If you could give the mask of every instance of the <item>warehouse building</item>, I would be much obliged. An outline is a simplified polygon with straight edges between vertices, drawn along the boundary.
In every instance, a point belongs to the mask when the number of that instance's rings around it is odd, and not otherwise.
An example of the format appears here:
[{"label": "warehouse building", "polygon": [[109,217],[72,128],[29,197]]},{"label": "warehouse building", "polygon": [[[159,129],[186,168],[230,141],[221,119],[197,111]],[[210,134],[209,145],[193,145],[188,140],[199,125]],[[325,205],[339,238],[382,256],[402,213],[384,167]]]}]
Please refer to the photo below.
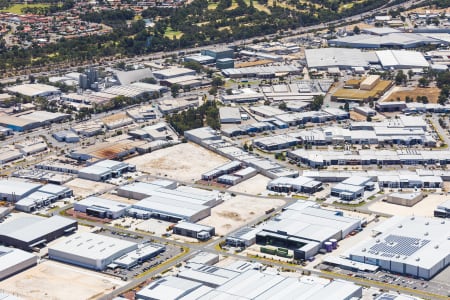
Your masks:
[{"label": "warehouse building", "polygon": [[286,134],[285,135],[281,135],[271,136],[259,138],[253,140],[252,143],[254,146],[266,151],[273,151],[285,149],[293,147],[299,144],[299,140],[296,138]]},{"label": "warehouse building", "polygon": [[42,186],[39,184],[15,180],[0,180],[0,199],[3,201],[16,202],[21,199],[38,190]]},{"label": "warehouse building", "polygon": [[405,49],[410,48],[416,48],[425,45],[434,45],[443,43],[444,41],[414,33],[406,33],[395,31],[392,31],[396,29],[386,28],[375,28],[377,29],[362,30],[373,34],[361,34],[337,38],[328,41],[328,45],[332,47],[340,47],[369,49],[386,48],[392,48],[396,49],[403,48]]},{"label": "warehouse building", "polygon": [[242,167],[242,162],[238,161],[232,161],[230,162],[225,164],[214,169],[203,174],[202,175],[202,180],[212,180],[225,174],[229,174],[234,172],[238,170]]},{"label": "warehouse building", "polygon": [[282,76],[299,74],[301,72],[299,68],[292,65],[281,65],[279,66],[255,67],[232,68],[228,69],[222,69],[222,74],[227,77],[232,78],[249,78],[253,77],[264,78],[273,78]]},{"label": "warehouse building", "polygon": [[450,200],[448,200],[438,205],[434,211],[434,215],[435,217],[446,218],[450,218]]},{"label": "warehouse building", "polygon": [[386,202],[399,205],[408,206],[410,207],[413,206],[419,202],[423,199],[423,195],[422,192],[403,193],[397,192],[396,193],[392,193],[387,196],[386,201]]},{"label": "warehouse building", "polygon": [[376,51],[376,54],[380,62],[384,69],[400,69],[425,68],[429,67],[429,64],[425,58],[422,53],[413,51],[399,50],[383,50],[381,51]]},{"label": "warehouse building", "polygon": [[22,85],[18,85],[12,86],[7,88],[7,91],[12,94],[16,94],[26,96],[32,98],[43,97],[47,97],[61,94],[61,91],[56,87],[50,85],[42,84],[20,84]]},{"label": "warehouse building", "polygon": [[241,247],[245,248],[250,246],[254,244],[256,241],[256,234],[262,230],[258,227],[256,228],[248,227],[242,227],[236,231],[228,235],[227,234],[226,241],[227,245],[234,247]]},{"label": "warehouse building", "polygon": [[170,79],[178,77],[190,75],[195,76],[196,74],[195,70],[190,69],[186,68],[179,68],[176,67],[172,68],[155,71],[154,70],[153,74],[157,79],[164,80]]},{"label": "warehouse building", "polygon": [[73,192],[70,188],[58,185],[52,184],[46,184],[34,192],[21,199],[15,203],[15,209],[21,211],[30,213],[35,211],[40,208],[50,205],[50,204],[62,199],[73,196]]},{"label": "warehouse building", "polygon": [[121,202],[111,200],[92,196],[74,203],[74,210],[85,213],[89,216],[92,216],[100,218],[116,219],[122,217],[130,206]]},{"label": "warehouse building", "polygon": [[297,193],[303,193],[312,194],[322,189],[322,183],[313,179],[304,176],[300,176],[295,178],[287,177],[280,177],[272,180],[268,183],[267,188],[269,190],[282,193],[288,193],[292,192]]},{"label": "warehouse building", "polygon": [[307,259],[317,254],[321,248],[325,248],[324,243],[334,239],[338,241],[346,237],[352,231],[362,226],[360,219],[343,216],[341,212],[323,209],[314,204],[307,201],[298,201],[284,209],[286,210],[272,220],[263,225],[261,230],[256,235],[256,243],[262,245],[268,245],[292,249],[294,253],[294,258],[299,259]]},{"label": "warehouse building", "polygon": [[210,226],[204,225],[188,222],[178,222],[173,228],[173,233],[176,234],[189,237],[195,238],[199,240],[204,241],[209,239],[215,235],[215,228]]},{"label": "warehouse building", "polygon": [[157,256],[166,250],[166,247],[163,245],[148,242],[143,244],[138,245],[138,248],[132,251],[125,254],[114,260],[113,264],[108,266],[113,267],[116,265],[120,267],[125,269],[129,269],[152,258]]},{"label": "warehouse building", "polygon": [[177,277],[186,279],[197,282],[209,287],[215,288],[224,284],[230,280],[234,278],[241,273],[237,271],[219,267],[192,263],[188,263],[177,275]]},{"label": "warehouse building", "polygon": [[201,283],[173,276],[168,276],[154,281],[136,293],[136,299],[143,300],[172,300],[181,299],[185,296],[191,295],[197,291],[202,291],[201,296],[212,289],[209,288],[204,289]]},{"label": "warehouse building", "polygon": [[[352,283],[340,280],[321,280],[309,277],[302,277],[298,278],[288,277],[271,272],[262,271],[251,268],[242,271],[238,270],[233,270],[231,265],[223,268],[201,265],[191,265],[189,269],[184,269],[181,273],[183,278],[171,276],[165,277],[151,283],[136,293],[136,299],[155,300],[196,299],[200,300],[221,299],[251,299],[255,300],[272,299],[329,299],[331,294],[334,300],[343,300],[358,299],[362,297],[362,287]],[[241,266],[245,262],[237,261]]]},{"label": "warehouse building", "polygon": [[105,181],[112,178],[120,177],[123,173],[128,172],[132,172],[136,170],[136,166],[122,162],[111,160],[105,159],[107,160],[102,160],[79,170],[78,173],[79,178],[81,178],[96,181]]},{"label": "warehouse building", "polygon": [[320,48],[318,49],[306,49],[305,51],[306,61],[309,68],[314,68],[320,70],[328,70],[328,68],[351,69],[354,67],[361,67],[367,69],[372,62],[378,62],[378,58],[373,53],[369,52],[363,52],[358,49],[336,48]]},{"label": "warehouse building", "polygon": [[230,48],[226,47],[222,47],[224,48],[220,48],[206,49],[201,51],[202,56],[203,55],[206,55],[212,57],[216,60],[227,58],[232,59],[234,58],[234,50]]},{"label": "warehouse building", "polygon": [[135,218],[144,219],[155,218],[169,221],[170,222],[176,222],[182,220],[193,222],[196,222],[210,215],[211,211],[211,207],[202,204],[198,201],[189,201],[190,199],[185,200],[181,199],[166,198],[158,196],[152,196],[139,201],[131,206],[131,208],[127,209],[127,215]]},{"label": "warehouse building", "polygon": [[127,185],[121,186],[117,189],[117,194],[122,197],[138,200],[142,200],[150,195],[150,191],[155,190],[162,188],[166,189],[170,189],[172,190],[177,188],[177,183],[173,181],[167,180],[155,180],[150,183],[144,182],[135,182]]},{"label": "warehouse building", "polygon": [[238,107],[221,107],[219,108],[220,122],[223,124],[230,124],[228,123],[240,124],[241,122],[241,115]]},{"label": "warehouse building", "polygon": [[346,179],[340,183],[331,188],[331,196],[337,197],[342,200],[349,201],[354,200],[363,196],[365,191],[372,191],[376,188],[370,177],[353,176]]},{"label": "warehouse building", "polygon": [[48,255],[50,259],[76,265],[83,267],[100,271],[104,270],[108,265],[114,262],[114,260],[138,248],[138,244],[124,240],[86,232],[83,232],[67,238],[63,241],[49,247],[48,251]]},{"label": "warehouse building", "polygon": [[80,140],[79,136],[75,133],[71,131],[65,130],[66,131],[61,131],[53,133],[52,135],[58,142],[75,143],[79,142]]},{"label": "warehouse building", "polygon": [[78,224],[76,220],[74,220],[58,216],[53,216],[49,218],[34,216],[26,216],[6,222],[0,225],[0,242],[6,245],[12,246],[24,250],[29,251],[33,250],[33,248],[42,246],[64,235],[69,234],[77,230]]},{"label": "warehouse building", "polygon": [[[0,247],[0,281],[5,279],[37,264],[38,258],[36,255],[17,249],[1,246]],[[0,294],[0,299],[2,299],[1,296]]]},{"label": "warehouse building", "polygon": [[450,232],[450,223],[438,219],[414,216],[408,217],[394,216],[374,228],[373,232],[378,235],[369,241],[362,242],[349,251],[349,258],[354,261],[377,265],[382,269],[397,273],[421,278],[429,280],[450,264],[450,241],[446,233]]}]

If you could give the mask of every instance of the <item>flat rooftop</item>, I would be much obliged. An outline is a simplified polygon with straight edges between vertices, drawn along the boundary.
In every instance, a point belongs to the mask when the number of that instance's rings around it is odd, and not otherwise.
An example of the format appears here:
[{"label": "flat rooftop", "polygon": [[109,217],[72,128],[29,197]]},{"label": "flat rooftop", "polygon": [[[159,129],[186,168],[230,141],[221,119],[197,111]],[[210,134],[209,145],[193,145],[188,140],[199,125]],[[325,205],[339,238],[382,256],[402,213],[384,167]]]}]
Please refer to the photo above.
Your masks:
[{"label": "flat rooftop", "polygon": [[104,259],[131,248],[130,250],[137,248],[137,244],[132,242],[97,234],[87,232],[83,232],[69,237],[62,241],[50,247],[49,250],[53,250],[82,257],[99,260]]}]

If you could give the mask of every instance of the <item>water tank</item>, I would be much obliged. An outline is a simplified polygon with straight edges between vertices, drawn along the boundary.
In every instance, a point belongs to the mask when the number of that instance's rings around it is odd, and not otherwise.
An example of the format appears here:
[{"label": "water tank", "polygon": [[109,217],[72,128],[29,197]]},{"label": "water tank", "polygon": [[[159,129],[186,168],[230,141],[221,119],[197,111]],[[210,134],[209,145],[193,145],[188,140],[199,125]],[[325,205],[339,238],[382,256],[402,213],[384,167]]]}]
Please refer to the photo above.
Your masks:
[{"label": "water tank", "polygon": [[331,239],[328,241],[332,243],[332,247],[333,249],[337,249],[337,239]]},{"label": "water tank", "polygon": [[331,242],[325,242],[324,245],[327,252],[332,252],[333,249],[332,244]]}]

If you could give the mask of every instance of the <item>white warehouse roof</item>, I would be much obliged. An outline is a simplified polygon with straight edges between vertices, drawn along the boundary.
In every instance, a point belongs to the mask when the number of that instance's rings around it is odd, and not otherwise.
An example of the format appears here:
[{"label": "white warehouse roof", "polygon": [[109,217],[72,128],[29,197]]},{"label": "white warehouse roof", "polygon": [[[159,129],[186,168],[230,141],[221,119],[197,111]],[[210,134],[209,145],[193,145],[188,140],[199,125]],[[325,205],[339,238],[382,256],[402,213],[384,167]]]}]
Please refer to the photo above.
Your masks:
[{"label": "white warehouse roof", "polygon": [[381,51],[376,51],[376,54],[378,57],[382,66],[385,68],[420,68],[429,67],[429,64],[424,57],[422,53],[414,51],[398,50],[383,50]]}]

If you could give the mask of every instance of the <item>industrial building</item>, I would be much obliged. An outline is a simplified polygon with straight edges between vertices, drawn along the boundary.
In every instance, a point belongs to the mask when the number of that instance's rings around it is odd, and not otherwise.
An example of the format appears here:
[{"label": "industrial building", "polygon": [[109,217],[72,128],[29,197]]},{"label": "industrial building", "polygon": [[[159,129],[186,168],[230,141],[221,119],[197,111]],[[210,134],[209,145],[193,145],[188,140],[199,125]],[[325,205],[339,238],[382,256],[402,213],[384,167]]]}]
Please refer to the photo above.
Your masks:
[{"label": "industrial building", "polygon": [[439,205],[438,205],[434,211],[434,215],[435,217],[446,218],[450,218],[450,200],[446,200],[448,201],[445,201]]},{"label": "industrial building", "polygon": [[363,52],[359,49],[339,48],[321,48],[319,49],[306,49],[305,51],[306,61],[309,68],[314,68],[320,70],[328,70],[328,68],[350,69],[356,67],[369,68],[370,63],[377,63],[378,59],[374,52]]},{"label": "industrial building", "polygon": [[273,151],[285,149],[289,148],[294,147],[299,144],[300,140],[287,134],[283,135],[281,135],[271,136],[259,138],[252,140],[252,145],[266,151]]},{"label": "industrial building", "polygon": [[166,246],[154,243],[147,242],[142,244],[138,245],[138,248],[132,251],[125,254],[114,260],[113,264],[109,266],[113,267],[116,265],[120,267],[125,269],[129,269],[152,258],[157,256],[166,250]]},{"label": "industrial building", "polygon": [[349,259],[356,261],[376,265],[385,270],[392,272],[426,279],[430,279],[447,267],[450,263],[450,241],[446,233],[450,232],[450,224],[441,219],[430,218],[414,216],[408,217],[394,216],[374,228],[373,231],[376,236],[369,241],[365,241],[359,244],[349,251]]},{"label": "industrial building", "polygon": [[381,51],[376,51],[376,54],[379,59],[380,63],[384,69],[403,69],[420,68],[424,68],[429,67],[429,64],[425,58],[422,53],[414,51],[398,50],[383,50]]},{"label": "industrial building", "polygon": [[90,216],[101,218],[116,219],[122,217],[130,206],[121,202],[111,200],[92,196],[74,203],[74,210],[85,213]]},{"label": "industrial building", "polygon": [[15,209],[25,212],[33,212],[40,208],[47,206],[61,199],[73,196],[73,192],[70,188],[58,185],[52,184],[46,184],[38,189],[38,190],[15,202]]},{"label": "industrial building", "polygon": [[225,48],[220,48],[206,49],[201,51],[202,56],[203,55],[206,55],[212,57],[216,60],[227,58],[232,59],[234,58],[234,50],[230,48],[224,47]]},{"label": "industrial building", "polygon": [[71,116],[63,113],[56,113],[44,111],[34,111],[28,114],[14,115],[6,115],[0,116],[0,125],[6,127],[15,131],[21,132],[31,130],[51,123],[60,122],[69,118]]},{"label": "industrial building", "polygon": [[173,68],[166,69],[154,71],[153,74],[157,79],[164,80],[170,79],[183,76],[191,75],[195,76],[196,72],[192,69],[184,68],[173,67]]},{"label": "industrial building", "polygon": [[334,47],[360,48],[364,49],[391,48],[416,48],[425,45],[436,44],[440,44],[444,41],[414,33],[404,33],[391,28],[373,28],[362,30],[372,34],[361,34],[337,38],[328,41],[328,45]]},{"label": "industrial building", "polygon": [[300,176],[295,178],[287,177],[281,177],[271,180],[268,184],[266,189],[277,192],[286,193],[294,192],[295,193],[303,193],[312,194],[322,189],[322,183],[313,179],[304,176]]},{"label": "industrial building", "polygon": [[3,223],[0,226],[0,242],[6,245],[12,246],[24,250],[29,251],[33,250],[33,248],[42,246],[64,235],[69,234],[77,230],[78,224],[76,220],[74,220],[58,216],[53,216],[49,218],[34,216],[26,216]]},{"label": "industrial building", "polygon": [[58,142],[75,143],[79,142],[80,140],[79,136],[75,133],[67,130],[68,131],[61,131],[53,133],[52,135]]},{"label": "industrial building", "polygon": [[301,72],[299,68],[292,65],[281,65],[279,66],[255,67],[232,68],[228,69],[222,69],[222,74],[227,77],[232,78],[249,78],[253,77],[264,78],[273,78],[281,76],[298,74]]},{"label": "industrial building", "polygon": [[220,96],[221,100],[224,104],[235,103],[247,103],[256,102],[264,99],[264,94],[257,92],[254,90],[250,88],[244,88],[239,90],[238,90],[229,95],[225,94]]},{"label": "industrial building", "polygon": [[331,196],[337,197],[342,200],[349,201],[354,200],[363,196],[365,191],[372,191],[375,189],[375,185],[371,178],[369,177],[355,176],[346,179],[340,183],[331,188]]},{"label": "industrial building", "polygon": [[241,122],[241,115],[238,107],[220,107],[219,110],[220,122],[224,124],[229,123],[240,124]]},{"label": "industrial building", "polygon": [[175,222],[180,220],[184,220],[192,222],[196,222],[210,215],[211,211],[211,207],[197,203],[189,201],[178,200],[171,198],[166,198],[155,196],[145,198],[134,204],[127,211],[127,215],[137,218],[143,219],[156,218]]},{"label": "industrial building", "polygon": [[17,249],[1,246],[0,247],[0,281],[5,279],[37,264],[38,258],[36,255]]},{"label": "industrial building", "polygon": [[[362,298],[362,287],[352,283],[340,280],[329,281],[303,277],[297,278],[283,276],[275,273],[256,270],[251,265],[245,270],[232,269],[232,265],[224,268],[204,265],[190,264],[181,271],[178,277],[168,276],[154,281],[136,293],[136,299],[149,300],[161,300],[190,299],[206,300],[213,299],[250,299],[254,300],[273,299],[328,299],[331,294],[334,300],[348,300]],[[241,265],[245,264],[243,261],[236,262]]]},{"label": "industrial building", "polygon": [[216,168],[201,175],[202,180],[212,180],[225,174],[230,174],[242,168],[242,162],[238,161],[232,161],[228,163],[227,163]]},{"label": "industrial building", "polygon": [[141,200],[133,205],[127,211],[127,215],[137,218],[147,219],[152,217],[164,219],[172,221],[187,220],[185,221],[195,222],[210,215],[211,207],[217,205],[223,201],[222,197],[218,191],[209,191],[183,186],[176,188],[176,184],[170,181],[158,181],[151,183],[146,183],[140,182],[120,187],[117,191],[118,195],[124,197]]},{"label": "industrial building", "polygon": [[61,92],[59,88],[50,85],[35,83],[37,84],[25,84],[17,85],[6,88],[7,91],[12,94],[16,94],[26,96],[32,98],[43,97],[47,97],[61,94]]},{"label": "industrial building", "polygon": [[103,270],[116,259],[138,248],[138,244],[124,240],[86,232],[82,232],[67,238],[63,241],[49,247],[48,251],[48,255],[50,259],[76,265],[87,268],[101,271]]},{"label": "industrial building", "polygon": [[252,245],[256,242],[256,234],[260,231],[259,227],[255,228],[249,227],[242,227],[236,231],[228,235],[227,234],[226,241],[227,245],[229,245],[233,247],[244,247],[242,248],[248,247]]},{"label": "industrial building", "polygon": [[387,196],[386,201],[386,202],[399,205],[408,206],[410,207],[413,206],[422,200],[424,197],[422,192],[415,192],[407,193],[395,192],[397,193],[392,193]]},{"label": "industrial building", "polygon": [[122,162],[111,160],[105,159],[107,160],[102,160],[91,165],[87,167],[83,168],[78,171],[78,177],[81,178],[96,181],[105,181],[112,178],[120,177],[124,173],[128,172],[132,172],[136,170],[136,166]]},{"label": "industrial building", "polygon": [[341,212],[323,209],[313,203],[306,201],[298,201],[284,209],[286,210],[272,220],[267,222],[256,235],[256,243],[262,245],[269,245],[291,249],[294,253],[294,258],[299,259],[307,259],[317,254],[320,249],[325,247],[325,243],[333,239],[337,241],[343,239],[352,231],[362,226],[360,219],[343,216]]},{"label": "industrial building", "polygon": [[42,186],[39,184],[33,183],[15,180],[0,180],[0,199],[3,201],[16,202],[21,199],[38,190]]},{"label": "industrial building", "polygon": [[173,228],[173,233],[176,234],[189,237],[195,238],[202,241],[207,240],[214,236],[215,234],[215,228],[210,226],[193,223],[183,221],[185,222],[178,222]]}]

